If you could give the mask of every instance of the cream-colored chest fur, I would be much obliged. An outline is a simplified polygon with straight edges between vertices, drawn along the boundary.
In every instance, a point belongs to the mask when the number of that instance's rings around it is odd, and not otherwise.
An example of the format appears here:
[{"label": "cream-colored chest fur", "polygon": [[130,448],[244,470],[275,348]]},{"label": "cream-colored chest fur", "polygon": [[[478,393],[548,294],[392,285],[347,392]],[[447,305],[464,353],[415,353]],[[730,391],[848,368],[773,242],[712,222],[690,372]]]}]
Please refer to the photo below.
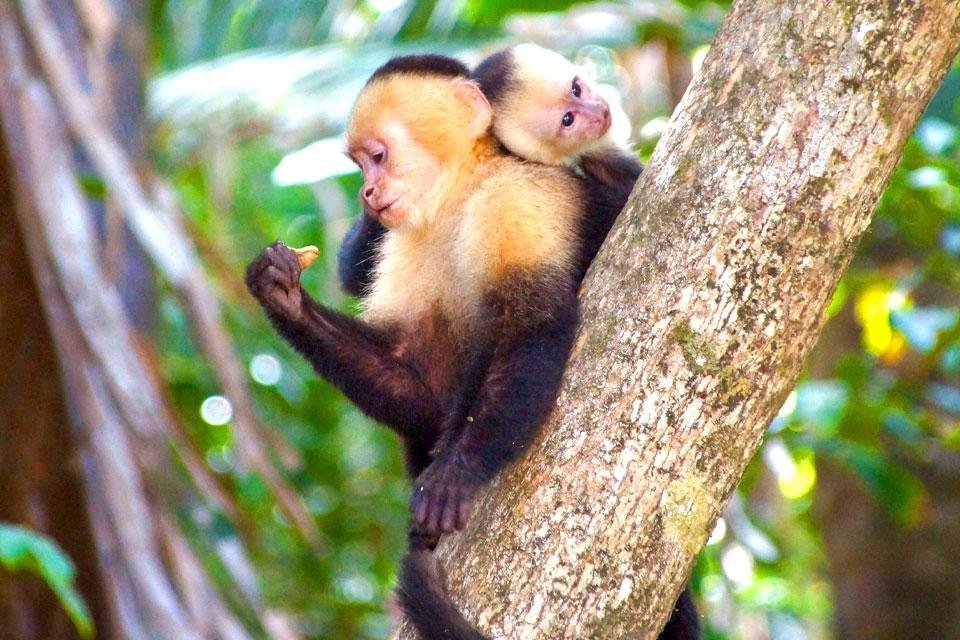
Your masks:
[{"label": "cream-colored chest fur", "polygon": [[408,325],[427,315],[440,314],[454,326],[468,322],[479,306],[478,278],[475,270],[458,258],[462,255],[457,224],[437,225],[427,231],[387,232],[382,242],[374,281],[369,292],[363,301],[363,318],[375,324],[393,324]]},{"label": "cream-colored chest fur", "polygon": [[494,169],[468,197],[438,214],[422,228],[387,232],[382,243],[374,281],[363,303],[363,319],[378,324],[414,325],[428,314],[440,314],[454,327],[468,327],[478,312],[485,292],[497,286],[497,282],[514,270],[532,270],[550,266],[569,267],[575,258],[577,219],[581,209],[577,201],[579,192],[571,175],[563,170],[506,159],[490,164]]}]

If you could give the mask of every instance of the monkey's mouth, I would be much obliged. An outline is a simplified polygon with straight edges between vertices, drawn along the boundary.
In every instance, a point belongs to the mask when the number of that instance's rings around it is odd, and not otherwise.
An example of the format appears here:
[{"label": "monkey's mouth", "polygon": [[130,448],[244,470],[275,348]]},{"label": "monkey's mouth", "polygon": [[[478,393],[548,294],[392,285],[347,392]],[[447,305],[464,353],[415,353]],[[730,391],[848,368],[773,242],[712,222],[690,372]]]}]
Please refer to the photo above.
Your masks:
[{"label": "monkey's mouth", "polygon": [[374,217],[382,223],[386,224],[391,216],[391,208],[397,203],[399,199],[396,199],[388,204],[379,208],[373,210]]},{"label": "monkey's mouth", "polygon": [[379,217],[390,209],[394,205],[397,203],[398,199],[396,199],[388,204],[378,208],[374,209],[374,214]]}]

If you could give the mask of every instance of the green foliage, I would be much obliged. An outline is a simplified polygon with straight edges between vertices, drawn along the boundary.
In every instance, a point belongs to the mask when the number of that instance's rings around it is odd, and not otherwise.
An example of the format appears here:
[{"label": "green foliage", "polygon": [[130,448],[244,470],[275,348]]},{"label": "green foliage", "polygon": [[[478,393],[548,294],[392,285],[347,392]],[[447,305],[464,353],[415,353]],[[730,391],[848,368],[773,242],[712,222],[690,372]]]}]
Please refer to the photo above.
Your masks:
[{"label": "green foliage", "polygon": [[0,523],[0,564],[6,571],[13,572],[25,571],[38,575],[54,592],[73,623],[79,635],[84,638],[92,638],[94,633],[93,620],[85,603],[77,591],[75,585],[75,568],[67,556],[56,544],[46,537],[18,526]]},{"label": "green foliage", "polygon": [[498,25],[506,18],[515,13],[552,13],[561,12],[578,4],[578,0],[532,0],[525,2],[503,2],[487,0],[468,0],[466,8],[467,18],[478,24],[491,26]]}]

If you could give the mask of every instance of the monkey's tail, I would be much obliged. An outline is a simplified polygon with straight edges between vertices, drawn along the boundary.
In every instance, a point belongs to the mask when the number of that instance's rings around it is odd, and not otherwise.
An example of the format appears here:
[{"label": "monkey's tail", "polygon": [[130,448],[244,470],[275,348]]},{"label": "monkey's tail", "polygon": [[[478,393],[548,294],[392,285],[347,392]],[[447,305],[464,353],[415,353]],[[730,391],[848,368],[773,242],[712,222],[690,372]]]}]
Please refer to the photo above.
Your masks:
[{"label": "monkey's tail", "polygon": [[398,598],[401,606],[420,636],[421,640],[490,640],[487,636],[483,635],[465,619],[448,596],[440,573],[440,569],[431,551],[427,549],[412,549],[402,561],[399,579]]},{"label": "monkey's tail", "polygon": [[701,632],[698,613],[694,605],[690,591],[687,587],[680,595],[673,610],[671,617],[659,636],[657,640],[701,640]]}]

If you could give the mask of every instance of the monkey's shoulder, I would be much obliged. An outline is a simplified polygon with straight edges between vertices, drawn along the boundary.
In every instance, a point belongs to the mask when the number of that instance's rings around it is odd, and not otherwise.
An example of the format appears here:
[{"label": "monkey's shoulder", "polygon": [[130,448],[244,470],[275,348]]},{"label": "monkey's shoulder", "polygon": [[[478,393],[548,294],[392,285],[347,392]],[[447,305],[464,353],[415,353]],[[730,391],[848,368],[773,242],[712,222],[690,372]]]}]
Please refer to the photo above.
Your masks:
[{"label": "monkey's shoulder", "polygon": [[567,169],[508,159],[497,166],[463,205],[463,219],[456,242],[458,254],[469,263],[485,266],[489,277],[499,279],[509,272],[559,266],[563,268],[571,264],[577,251],[578,227],[583,208],[582,182]]}]

